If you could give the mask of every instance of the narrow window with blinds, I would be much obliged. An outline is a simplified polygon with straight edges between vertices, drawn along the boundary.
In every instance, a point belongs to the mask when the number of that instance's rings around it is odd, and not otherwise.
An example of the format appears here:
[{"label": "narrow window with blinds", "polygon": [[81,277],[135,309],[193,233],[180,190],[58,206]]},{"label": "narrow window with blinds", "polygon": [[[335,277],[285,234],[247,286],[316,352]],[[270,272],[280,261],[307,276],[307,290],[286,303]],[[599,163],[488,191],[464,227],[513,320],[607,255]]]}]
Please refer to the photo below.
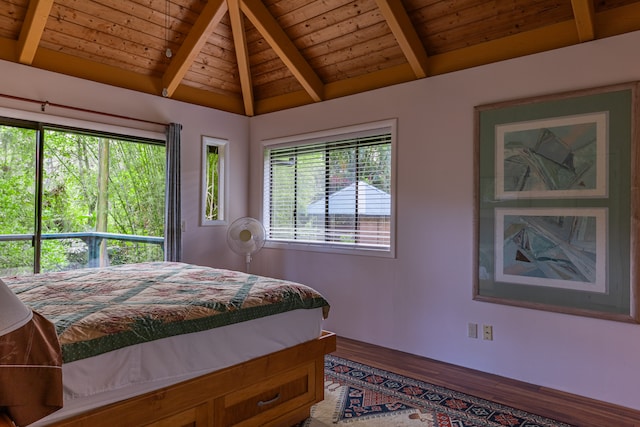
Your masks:
[{"label": "narrow window with blinds", "polygon": [[333,248],[370,250],[389,253],[392,247],[393,213],[393,190],[392,151],[395,125],[388,123],[383,126],[318,137],[312,136],[267,147],[265,153],[265,204],[264,219],[268,242],[294,243]]}]

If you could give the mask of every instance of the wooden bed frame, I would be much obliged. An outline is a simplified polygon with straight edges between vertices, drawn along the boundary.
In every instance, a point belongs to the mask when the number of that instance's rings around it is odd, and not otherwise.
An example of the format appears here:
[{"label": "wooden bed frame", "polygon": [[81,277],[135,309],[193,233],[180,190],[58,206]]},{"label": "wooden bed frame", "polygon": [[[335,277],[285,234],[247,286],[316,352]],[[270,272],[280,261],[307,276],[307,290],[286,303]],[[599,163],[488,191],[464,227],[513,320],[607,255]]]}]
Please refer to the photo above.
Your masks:
[{"label": "wooden bed frame", "polygon": [[[53,427],[112,427],[116,425],[155,427],[206,427],[239,426],[288,427],[308,418],[311,406],[324,399],[324,355],[336,350],[336,337],[334,333],[324,331],[319,338],[184,382],[99,408],[50,424]],[[0,427],[14,427],[7,417],[0,413]]]}]

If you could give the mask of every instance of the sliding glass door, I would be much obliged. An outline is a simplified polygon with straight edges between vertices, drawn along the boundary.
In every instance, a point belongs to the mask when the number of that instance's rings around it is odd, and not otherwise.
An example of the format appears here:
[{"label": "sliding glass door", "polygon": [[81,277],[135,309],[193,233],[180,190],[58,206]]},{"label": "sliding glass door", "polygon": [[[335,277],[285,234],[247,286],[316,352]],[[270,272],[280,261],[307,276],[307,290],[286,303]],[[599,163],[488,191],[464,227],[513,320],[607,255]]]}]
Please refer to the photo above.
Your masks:
[{"label": "sliding glass door", "polygon": [[37,151],[39,132],[36,127],[29,128],[27,123],[17,126],[5,125],[0,121],[0,276],[5,273],[14,274],[33,272],[35,268],[35,254],[36,216]]},{"label": "sliding glass door", "polygon": [[0,129],[0,200],[2,212],[0,216],[0,275],[18,274],[163,260],[164,237],[165,149],[162,141],[150,141],[73,129],[65,129],[35,125],[31,128],[17,125],[3,125]]}]

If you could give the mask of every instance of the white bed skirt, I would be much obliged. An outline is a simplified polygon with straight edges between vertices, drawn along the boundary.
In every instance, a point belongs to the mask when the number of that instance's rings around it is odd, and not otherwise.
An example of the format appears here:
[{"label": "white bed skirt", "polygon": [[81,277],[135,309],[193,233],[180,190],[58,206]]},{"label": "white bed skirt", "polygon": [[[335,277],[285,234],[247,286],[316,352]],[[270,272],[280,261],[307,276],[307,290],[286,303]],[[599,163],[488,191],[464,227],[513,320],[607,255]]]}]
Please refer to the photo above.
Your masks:
[{"label": "white bed skirt", "polygon": [[322,326],[322,308],[311,309],[301,309],[200,332],[170,337],[123,348],[93,357],[63,364],[64,404],[62,409],[35,423],[30,427],[39,427],[97,407],[116,402],[243,362],[320,337]]}]

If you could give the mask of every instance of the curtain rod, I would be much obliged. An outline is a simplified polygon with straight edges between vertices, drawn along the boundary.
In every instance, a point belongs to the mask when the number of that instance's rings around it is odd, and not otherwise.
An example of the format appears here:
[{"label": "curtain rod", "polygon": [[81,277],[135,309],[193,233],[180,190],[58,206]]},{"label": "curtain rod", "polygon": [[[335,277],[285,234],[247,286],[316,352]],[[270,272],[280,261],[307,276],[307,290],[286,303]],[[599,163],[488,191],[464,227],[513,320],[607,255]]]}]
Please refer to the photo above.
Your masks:
[{"label": "curtain rod", "polygon": [[32,99],[0,93],[0,97],[15,100],[33,103],[40,104],[42,113],[43,111],[44,113],[47,106],[62,108],[80,112],[95,114],[115,118],[128,120],[167,127],[167,123],[162,123],[120,115],[108,113],[77,107],[43,101]]}]

